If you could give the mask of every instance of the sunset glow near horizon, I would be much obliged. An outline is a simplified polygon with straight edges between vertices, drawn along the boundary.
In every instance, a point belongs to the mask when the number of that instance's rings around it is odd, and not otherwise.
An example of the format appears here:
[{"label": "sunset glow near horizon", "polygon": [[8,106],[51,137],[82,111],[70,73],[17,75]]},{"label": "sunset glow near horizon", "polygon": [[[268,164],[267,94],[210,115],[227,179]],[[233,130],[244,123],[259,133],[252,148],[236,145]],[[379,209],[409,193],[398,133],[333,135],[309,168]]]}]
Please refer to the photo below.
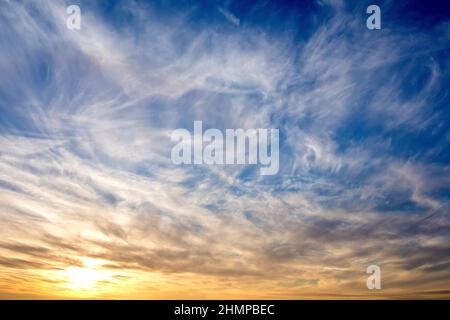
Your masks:
[{"label": "sunset glow near horizon", "polygon": [[[450,14],[420,1],[312,1],[76,1],[81,9],[81,29],[72,31],[66,26],[68,1],[0,1],[0,299],[331,299],[450,298],[450,107]],[[259,175],[260,165],[173,164],[171,132],[179,128],[192,132],[194,121],[202,121],[203,128],[275,128],[279,130],[279,170],[274,175]],[[368,30],[366,8],[373,3],[381,6],[381,30]],[[382,289],[370,291],[366,285],[368,265],[380,266]]]}]

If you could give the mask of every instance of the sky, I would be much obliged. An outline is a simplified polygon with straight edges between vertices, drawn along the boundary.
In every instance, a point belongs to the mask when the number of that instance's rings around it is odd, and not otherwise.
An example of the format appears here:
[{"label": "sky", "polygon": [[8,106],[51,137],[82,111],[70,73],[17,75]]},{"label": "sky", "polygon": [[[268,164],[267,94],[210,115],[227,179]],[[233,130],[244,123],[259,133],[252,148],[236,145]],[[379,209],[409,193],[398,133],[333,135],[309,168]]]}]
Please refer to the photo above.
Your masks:
[{"label": "sky", "polygon": [[[450,6],[443,1],[350,1],[328,0],[304,1],[46,1],[0,0],[0,298],[5,299],[333,299],[450,298],[450,95]],[[278,128],[280,133],[280,168],[276,175],[262,176],[255,165],[175,165],[171,160],[171,132],[180,127],[191,131],[195,120],[202,120],[204,128]],[[81,30],[68,30],[66,7],[74,3],[81,8]],[[368,30],[366,7],[374,4],[381,8],[381,30]],[[380,266],[382,290],[367,290],[368,265]]]}]

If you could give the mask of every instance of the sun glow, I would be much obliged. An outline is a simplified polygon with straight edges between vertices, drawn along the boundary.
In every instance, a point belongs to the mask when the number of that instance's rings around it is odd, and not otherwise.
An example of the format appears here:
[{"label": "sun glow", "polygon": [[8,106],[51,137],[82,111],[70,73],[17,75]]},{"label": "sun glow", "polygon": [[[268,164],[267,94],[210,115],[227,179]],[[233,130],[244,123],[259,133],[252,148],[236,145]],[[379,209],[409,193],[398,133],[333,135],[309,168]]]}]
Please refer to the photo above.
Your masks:
[{"label": "sun glow", "polygon": [[83,267],[77,267],[73,266],[68,268],[64,270],[64,275],[67,284],[67,288],[78,292],[81,291],[87,291],[91,292],[94,291],[100,287],[102,283],[110,282],[113,278],[113,273],[109,270],[102,269],[102,265],[101,261],[90,259],[82,259],[83,263]]}]

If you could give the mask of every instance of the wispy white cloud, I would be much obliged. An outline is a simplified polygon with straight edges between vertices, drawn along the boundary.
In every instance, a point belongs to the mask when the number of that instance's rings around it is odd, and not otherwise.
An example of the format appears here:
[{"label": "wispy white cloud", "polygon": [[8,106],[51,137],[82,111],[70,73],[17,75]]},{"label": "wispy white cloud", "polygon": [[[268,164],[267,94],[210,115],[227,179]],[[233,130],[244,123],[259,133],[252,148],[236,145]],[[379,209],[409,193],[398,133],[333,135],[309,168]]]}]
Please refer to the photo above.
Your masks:
[{"label": "wispy white cloud", "polygon": [[[386,279],[395,283],[407,279],[410,290],[443,289],[441,280],[449,277],[438,267],[448,262],[448,246],[445,233],[449,223],[445,200],[434,195],[447,187],[448,166],[421,162],[412,156],[407,160],[391,151],[389,133],[397,127],[426,128],[442,120],[430,108],[429,97],[439,96],[446,68],[430,60],[423,68],[429,71],[428,80],[415,92],[402,96],[405,77],[415,70],[416,61],[409,61],[404,54],[428,41],[422,37],[412,41],[392,32],[368,33],[341,4],[323,3],[337,15],[324,23],[303,43],[294,43],[292,34],[280,39],[240,23],[238,18],[225,9],[218,9],[230,23],[241,26],[233,33],[222,33],[211,27],[198,31],[189,24],[188,14],[178,14],[167,24],[151,9],[130,1],[121,8],[131,15],[132,26],[114,26],[94,10],[83,10],[82,31],[66,30],[64,2],[46,1],[38,3],[2,2],[0,25],[7,31],[0,34],[0,106],[2,114],[0,142],[0,200],[2,269],[12,270],[65,268],[82,263],[81,257],[95,258],[131,277],[143,278],[143,274],[161,273],[170,282],[179,277],[191,280],[192,273],[208,283],[199,289],[211,293],[219,281],[229,281],[239,288],[251,288],[250,293],[271,296],[278,292],[285,297],[300,296],[300,288],[307,294],[323,294],[344,290],[359,295],[356,282],[369,262],[377,261],[393,272]],[[170,160],[170,132],[179,126],[191,129],[193,120],[202,120],[210,126],[221,128],[279,127],[282,133],[280,175],[271,179],[256,177],[244,166],[174,166]],[[338,136],[360,112],[368,126],[382,126],[377,133],[358,141]],[[0,277],[0,284],[10,283],[17,272]],[[391,69],[399,61],[406,66],[395,74]],[[400,286],[389,293],[402,294]],[[428,279],[431,284],[420,283],[419,278]],[[138,37],[132,25],[140,26]],[[260,280],[265,290],[254,284]],[[435,273],[423,272],[436,267]]]},{"label": "wispy white cloud", "polygon": [[229,11],[225,9],[221,8],[218,8],[219,12],[231,23],[237,26],[241,25],[240,24],[240,19],[238,18],[233,14]]}]

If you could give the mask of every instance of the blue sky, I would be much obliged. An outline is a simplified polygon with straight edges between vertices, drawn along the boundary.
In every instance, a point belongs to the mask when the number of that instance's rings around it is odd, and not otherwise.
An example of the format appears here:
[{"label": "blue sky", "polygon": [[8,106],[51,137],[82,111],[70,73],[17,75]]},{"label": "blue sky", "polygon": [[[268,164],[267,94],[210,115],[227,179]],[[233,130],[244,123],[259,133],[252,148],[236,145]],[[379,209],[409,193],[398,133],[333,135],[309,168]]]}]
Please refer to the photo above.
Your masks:
[{"label": "blue sky", "polygon": [[[448,297],[450,270],[449,230],[450,162],[449,92],[450,78],[450,5],[437,1],[263,1],[0,1],[0,238],[0,296],[42,297],[244,297],[374,297],[365,287],[366,267],[374,263],[382,266],[384,290],[378,296],[403,297]],[[205,128],[280,128],[280,170],[276,176],[260,176],[254,166],[176,166],[170,161],[171,132],[178,128],[192,129],[194,120],[202,120]],[[381,7],[382,30],[366,29],[366,8],[373,3]],[[81,9],[81,30],[66,29],[66,6],[77,3]],[[97,276],[87,286],[74,288],[73,267]],[[220,289],[225,282],[230,288]]]}]

